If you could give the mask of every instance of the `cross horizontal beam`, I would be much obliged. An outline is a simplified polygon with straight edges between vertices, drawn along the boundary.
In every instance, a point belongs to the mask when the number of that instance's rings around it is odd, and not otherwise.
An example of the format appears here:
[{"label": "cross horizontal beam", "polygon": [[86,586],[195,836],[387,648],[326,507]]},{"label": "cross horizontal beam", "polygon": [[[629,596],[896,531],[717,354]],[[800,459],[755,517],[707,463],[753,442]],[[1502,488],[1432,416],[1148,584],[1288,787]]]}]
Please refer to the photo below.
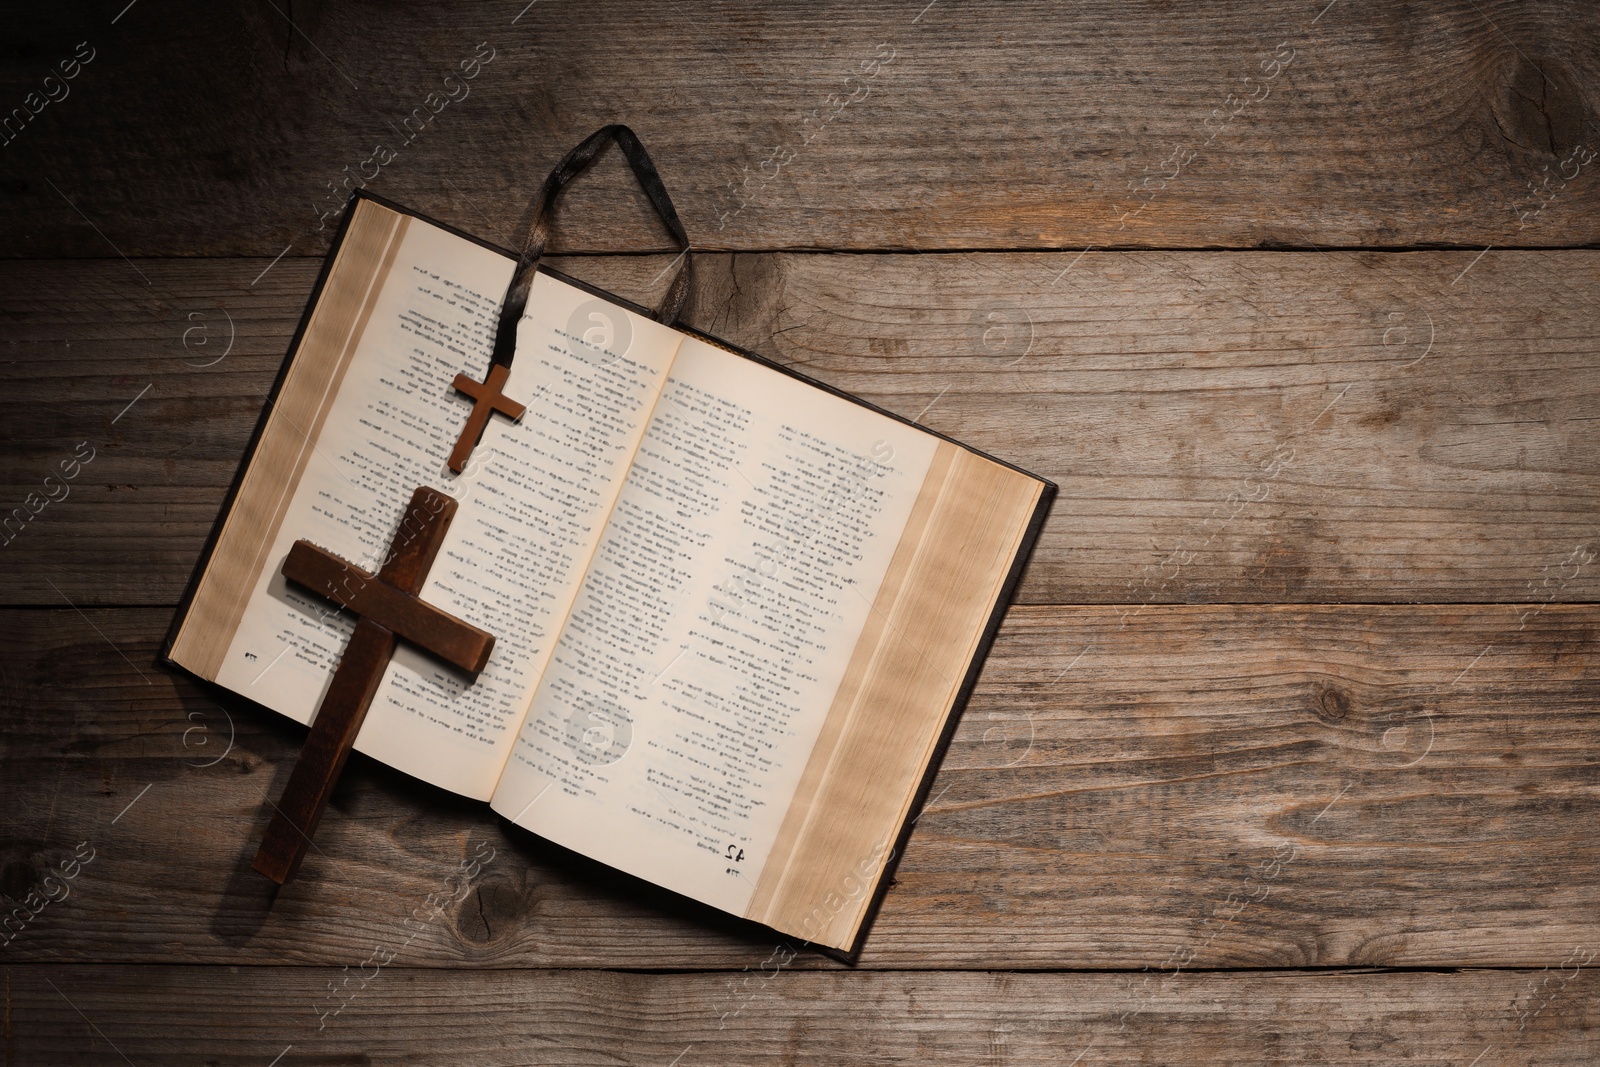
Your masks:
[{"label": "cross horizontal beam", "polygon": [[303,539],[293,545],[281,570],[285,577],[371,621],[460,669],[476,674],[484,668],[495,644],[493,635],[433,606]]}]

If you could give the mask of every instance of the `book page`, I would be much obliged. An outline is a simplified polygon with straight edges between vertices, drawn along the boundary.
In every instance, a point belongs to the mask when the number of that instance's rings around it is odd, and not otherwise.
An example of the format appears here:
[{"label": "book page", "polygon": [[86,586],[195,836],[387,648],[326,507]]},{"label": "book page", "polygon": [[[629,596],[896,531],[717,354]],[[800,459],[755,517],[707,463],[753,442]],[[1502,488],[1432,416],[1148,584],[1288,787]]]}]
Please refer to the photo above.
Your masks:
[{"label": "book page", "polygon": [[[262,565],[214,680],[304,723],[311,721],[355,621],[330,601],[284,581],[279,568],[294,540],[307,539],[369,573],[379,570],[415,486],[426,484],[455,497],[461,505],[420,595],[423,600],[496,635],[488,666],[474,680],[403,642],[399,643],[356,742],[356,748],[428,782],[479,799],[488,799],[677,348],[679,333],[545,275],[537,276],[519,332],[517,355],[504,392],[528,409],[520,423],[494,414],[464,474],[454,475],[445,464],[473,402],[451,386],[458,371],[480,382],[487,372],[497,311],[515,264],[503,255],[415,219],[399,215],[400,228],[353,349],[316,426],[298,426],[305,467],[263,539]],[[364,210],[396,214],[366,202]]]},{"label": "book page", "polygon": [[675,891],[743,915],[849,663],[935,453],[935,437],[694,338],[685,339],[494,797],[494,809],[544,837]]},{"label": "book page", "polygon": [[897,857],[898,836],[950,723],[949,715],[971,675],[982,642],[997,624],[996,612],[1040,509],[1047,483],[952,443],[941,440],[848,670],[744,916],[805,940],[846,950],[858,940],[886,867]]}]

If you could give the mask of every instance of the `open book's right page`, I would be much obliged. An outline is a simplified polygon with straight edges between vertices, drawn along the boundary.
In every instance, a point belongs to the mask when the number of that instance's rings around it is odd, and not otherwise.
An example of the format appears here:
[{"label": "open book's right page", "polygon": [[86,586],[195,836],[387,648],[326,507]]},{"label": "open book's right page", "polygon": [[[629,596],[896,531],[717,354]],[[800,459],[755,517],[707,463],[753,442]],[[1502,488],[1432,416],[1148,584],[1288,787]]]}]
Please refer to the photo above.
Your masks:
[{"label": "open book's right page", "polygon": [[734,914],[746,914],[767,861],[935,456],[937,437],[693,337],[685,339],[493,799],[495,810],[543,837]]}]

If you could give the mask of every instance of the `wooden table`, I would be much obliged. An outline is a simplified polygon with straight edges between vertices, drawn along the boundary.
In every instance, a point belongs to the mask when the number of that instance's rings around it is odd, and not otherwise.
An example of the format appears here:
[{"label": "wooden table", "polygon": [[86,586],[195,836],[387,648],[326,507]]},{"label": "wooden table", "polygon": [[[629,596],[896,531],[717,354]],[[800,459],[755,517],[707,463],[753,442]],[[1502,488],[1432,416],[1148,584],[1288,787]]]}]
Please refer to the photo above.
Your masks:
[{"label": "wooden table", "polygon": [[[133,3],[39,5],[9,20],[0,102],[13,118],[0,151],[4,486],[0,884],[7,910],[61,891],[4,947],[4,1064],[334,1064],[1065,1063],[1590,1064],[1600,1060],[1600,853],[1593,839],[1600,799],[1600,444],[1600,24],[1586,2],[1483,0],[1392,7],[1367,0],[1169,3],[587,4]],[[248,863],[304,729],[209,695],[152,662],[314,281],[348,173],[376,192],[506,243],[551,162],[604,121],[628,121],[653,151],[694,240],[701,285],[686,320],[1058,480],[1062,494],[857,969],[806,954],[779,968],[771,945],[506,826],[488,812],[356,757],[335,796],[303,875],[274,902]],[[613,152],[572,190],[554,242],[569,273],[648,300],[669,248]],[[459,861],[494,852],[463,901],[430,911]]]}]

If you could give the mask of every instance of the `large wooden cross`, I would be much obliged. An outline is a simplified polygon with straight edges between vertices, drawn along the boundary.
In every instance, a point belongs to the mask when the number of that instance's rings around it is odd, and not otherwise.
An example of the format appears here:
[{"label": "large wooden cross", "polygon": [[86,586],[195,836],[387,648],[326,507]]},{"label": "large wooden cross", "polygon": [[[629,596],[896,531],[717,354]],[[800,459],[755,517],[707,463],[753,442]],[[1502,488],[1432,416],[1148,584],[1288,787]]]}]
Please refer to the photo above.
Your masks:
[{"label": "large wooden cross", "polygon": [[398,637],[474,675],[485,667],[495,642],[494,636],[422,601],[418,595],[457,507],[454,499],[429,487],[416,489],[387,559],[375,576],[304,540],[295,541],[281,569],[286,578],[328,598],[359,617],[252,866],[281,885],[294,877],[388,664]]},{"label": "large wooden cross", "polygon": [[526,408],[505,395],[502,390],[511,370],[505,365],[496,362],[491,367],[485,381],[481,383],[460,372],[453,381],[454,389],[472,398],[474,402],[472,410],[449,459],[449,468],[457,474],[463,471],[472,452],[479,442],[492,413],[497,411],[515,421],[522,418]]}]

